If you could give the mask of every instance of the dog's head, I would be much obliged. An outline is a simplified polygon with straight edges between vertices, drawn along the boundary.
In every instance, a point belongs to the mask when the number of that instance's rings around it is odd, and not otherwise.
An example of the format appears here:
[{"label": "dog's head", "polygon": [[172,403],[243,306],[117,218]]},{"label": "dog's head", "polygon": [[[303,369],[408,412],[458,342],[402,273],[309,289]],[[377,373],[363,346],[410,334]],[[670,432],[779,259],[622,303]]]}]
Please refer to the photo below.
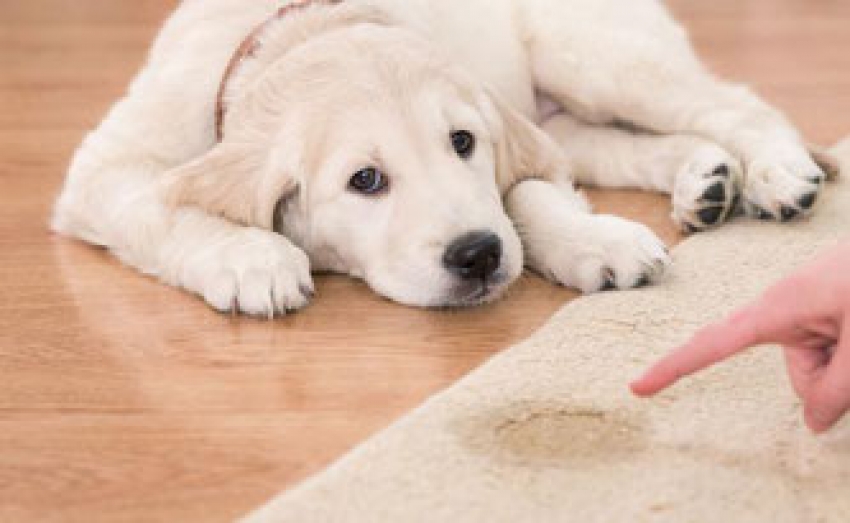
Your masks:
[{"label": "dog's head", "polygon": [[339,272],[362,278],[377,292],[396,301],[417,306],[457,306],[478,304],[494,299],[522,272],[523,258],[519,237],[504,209],[501,196],[521,177],[532,175],[547,145],[539,130],[500,103],[468,75],[435,54],[430,45],[405,31],[377,24],[355,24],[298,45],[272,65],[231,103],[223,141],[201,158],[170,173],[172,197],[181,204],[192,204],[246,225],[276,230],[307,251],[315,270]]}]

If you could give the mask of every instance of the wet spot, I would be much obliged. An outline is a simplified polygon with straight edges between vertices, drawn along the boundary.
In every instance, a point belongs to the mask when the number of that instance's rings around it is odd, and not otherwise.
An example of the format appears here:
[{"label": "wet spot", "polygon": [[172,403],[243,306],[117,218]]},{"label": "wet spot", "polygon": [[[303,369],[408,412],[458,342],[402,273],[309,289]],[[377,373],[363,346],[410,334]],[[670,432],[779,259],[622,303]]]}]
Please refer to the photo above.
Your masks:
[{"label": "wet spot", "polygon": [[609,411],[585,406],[554,403],[521,402],[458,423],[459,433],[465,446],[493,456],[500,460],[523,466],[564,466],[570,463],[597,464],[619,460],[643,450],[646,446],[644,423],[632,413]]},{"label": "wet spot", "polygon": [[652,512],[656,513],[669,512],[675,509],[675,505],[673,503],[665,502],[658,502],[650,505],[649,510]]}]

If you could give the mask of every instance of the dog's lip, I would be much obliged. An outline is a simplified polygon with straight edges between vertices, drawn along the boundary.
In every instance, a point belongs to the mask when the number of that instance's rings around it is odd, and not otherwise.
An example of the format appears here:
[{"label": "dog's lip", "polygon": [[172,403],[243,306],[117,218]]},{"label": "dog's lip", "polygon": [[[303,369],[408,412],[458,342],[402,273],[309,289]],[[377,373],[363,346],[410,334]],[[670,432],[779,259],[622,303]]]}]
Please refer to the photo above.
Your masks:
[{"label": "dog's lip", "polygon": [[[449,297],[447,306],[452,307],[469,307],[484,304],[496,297],[504,290],[508,279],[506,275],[501,274],[497,274],[492,277],[475,282],[471,291],[464,292],[463,294],[455,293]],[[464,290],[472,285],[470,281],[463,285]]]},{"label": "dog's lip", "polygon": [[494,288],[485,281],[475,290],[471,293],[466,296],[462,297],[459,301],[464,302],[476,302],[482,300],[491,294]]}]

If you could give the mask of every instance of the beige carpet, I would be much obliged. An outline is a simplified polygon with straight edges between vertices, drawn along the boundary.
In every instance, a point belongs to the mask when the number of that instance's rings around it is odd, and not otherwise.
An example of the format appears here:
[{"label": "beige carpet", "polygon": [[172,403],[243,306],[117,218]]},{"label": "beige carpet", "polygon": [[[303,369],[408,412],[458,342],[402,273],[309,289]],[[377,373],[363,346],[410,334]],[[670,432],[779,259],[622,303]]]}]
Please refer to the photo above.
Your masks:
[{"label": "beige carpet", "polygon": [[[532,338],[496,357],[448,391],[436,397],[323,472],[245,519],[250,522],[551,522],[850,522],[850,421],[827,436],[815,439],[801,425],[799,404],[787,383],[780,352],[764,348],[712,369],[647,402],[630,396],[626,384],[652,361],[685,339],[698,327],[758,295],[762,289],[822,249],[850,235],[850,182],[832,184],[814,220],[785,226],[740,220],[718,231],[693,237],[675,250],[675,271],[664,285],[644,290],[587,297],[566,307]],[[850,140],[841,147],[845,170],[850,166]]]}]

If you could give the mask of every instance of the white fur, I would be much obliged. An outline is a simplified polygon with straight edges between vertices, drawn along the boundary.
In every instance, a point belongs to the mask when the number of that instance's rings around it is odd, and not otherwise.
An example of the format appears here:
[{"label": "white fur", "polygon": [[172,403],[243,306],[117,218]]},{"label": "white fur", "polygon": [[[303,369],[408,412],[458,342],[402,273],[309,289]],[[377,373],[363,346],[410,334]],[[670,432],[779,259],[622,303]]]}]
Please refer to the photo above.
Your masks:
[{"label": "white fur", "polygon": [[[107,247],[129,265],[200,295],[216,308],[270,316],[305,306],[312,292],[309,270],[332,270],[365,279],[376,291],[403,303],[426,306],[473,304],[495,298],[521,272],[524,246],[529,266],[563,284],[594,292],[608,281],[623,289],[660,277],[668,261],[662,245],[646,228],[612,217],[594,216],[572,185],[573,177],[602,186],[631,186],[673,193],[676,221],[697,229],[705,191],[718,181],[725,186],[724,217],[730,213],[732,197],[742,190],[748,211],[778,216],[818,188],[810,179],[824,177],[785,118],[747,91],[715,80],[696,60],[683,32],[656,0],[348,0],[337,6],[313,6],[276,23],[262,35],[259,53],[239,67],[227,86],[224,142],[214,144],[215,100],[225,65],[248,33],[270,17],[281,3],[276,0],[185,0],[164,27],[145,66],[124,97],[78,149],[52,223],[56,230]],[[487,292],[474,299],[464,297],[457,280],[441,266],[441,256],[452,239],[475,230],[490,230],[503,240],[502,264]],[[391,181],[389,193],[368,199],[345,189],[351,173],[373,164],[386,171]],[[474,156],[465,162],[452,152],[447,134],[458,129],[472,130],[480,142]],[[540,93],[555,103],[543,123],[537,113]],[[711,172],[725,164],[731,175],[718,178]],[[279,216],[274,209],[283,196],[289,197]],[[639,130],[622,130],[622,121]]]},{"label": "white fur", "polygon": [[590,214],[585,202],[572,191],[552,190],[551,184],[541,181],[529,181],[517,187],[507,198],[508,211],[516,218],[516,225],[523,238],[528,264],[552,281],[587,292],[594,292],[608,285],[613,288],[626,289],[648,283],[662,275],[669,260],[663,243],[645,226],[613,216]]}]

